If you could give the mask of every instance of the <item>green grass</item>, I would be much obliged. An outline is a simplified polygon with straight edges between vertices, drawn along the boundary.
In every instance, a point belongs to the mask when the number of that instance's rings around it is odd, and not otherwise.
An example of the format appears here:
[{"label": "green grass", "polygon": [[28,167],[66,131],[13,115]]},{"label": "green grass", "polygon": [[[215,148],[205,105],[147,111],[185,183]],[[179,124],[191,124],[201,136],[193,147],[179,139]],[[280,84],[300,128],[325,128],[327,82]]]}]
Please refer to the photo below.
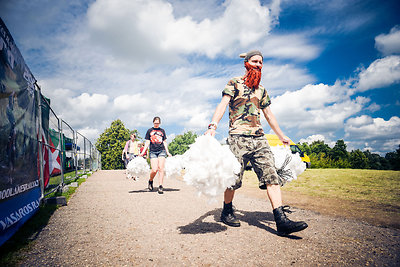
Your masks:
[{"label": "green grass", "polygon": [[[357,169],[308,169],[298,177],[298,179],[288,183],[281,190],[293,191],[312,196],[332,198],[336,198],[353,201],[371,201],[377,204],[381,204],[400,207],[400,171],[363,170]],[[255,173],[251,171],[247,171],[244,178],[246,182],[252,185],[258,186],[258,182]]]},{"label": "green grass", "polygon": [[[21,251],[28,250],[31,243],[48,223],[49,220],[54,212],[58,209],[59,205],[53,205],[48,204],[40,206],[38,211],[13,235],[14,236],[1,246],[0,257],[0,266],[17,266],[19,261],[21,260],[19,253]],[[63,196],[66,198],[67,202],[77,189],[77,187],[69,187],[67,191],[63,193],[59,192],[54,192],[48,195],[46,198],[59,196]],[[86,180],[86,179],[78,177],[78,178],[68,181],[68,183],[74,182],[78,182],[78,186]],[[87,173],[88,177],[91,175]]]},{"label": "green grass", "polygon": [[[61,184],[61,175],[56,175],[58,176],[54,176],[50,177],[48,186],[46,190],[45,191],[45,195],[56,187],[60,184]],[[71,171],[64,174],[64,183],[70,183],[71,181],[75,181],[76,177],[75,179],[75,171]],[[66,178],[67,176],[74,177],[74,178],[71,179],[70,177],[67,181]],[[77,177],[79,177],[83,174],[78,174]]]}]

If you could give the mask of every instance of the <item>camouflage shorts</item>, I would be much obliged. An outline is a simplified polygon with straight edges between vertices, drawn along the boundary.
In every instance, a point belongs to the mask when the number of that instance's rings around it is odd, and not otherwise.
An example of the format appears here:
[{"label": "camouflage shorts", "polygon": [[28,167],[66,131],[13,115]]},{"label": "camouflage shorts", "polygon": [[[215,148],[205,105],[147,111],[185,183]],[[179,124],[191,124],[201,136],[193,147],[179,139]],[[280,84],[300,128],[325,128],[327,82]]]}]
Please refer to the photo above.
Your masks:
[{"label": "camouflage shorts", "polygon": [[244,171],[247,164],[250,161],[259,181],[259,185],[260,189],[266,189],[268,184],[282,184],[281,180],[276,171],[274,158],[267,140],[264,136],[252,136],[230,135],[227,141],[232,152],[241,164],[241,171],[236,180],[236,184],[230,189],[236,189],[241,188]]}]

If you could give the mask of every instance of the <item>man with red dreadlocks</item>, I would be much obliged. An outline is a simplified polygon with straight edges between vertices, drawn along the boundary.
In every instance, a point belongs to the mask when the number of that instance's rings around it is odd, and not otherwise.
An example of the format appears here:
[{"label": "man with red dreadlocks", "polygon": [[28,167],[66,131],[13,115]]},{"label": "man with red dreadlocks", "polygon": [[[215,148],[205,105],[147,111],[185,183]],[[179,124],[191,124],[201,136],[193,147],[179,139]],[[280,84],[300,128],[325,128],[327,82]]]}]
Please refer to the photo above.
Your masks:
[{"label": "man with red dreadlocks", "polygon": [[259,84],[261,79],[261,71],[263,64],[263,57],[260,51],[252,51],[240,55],[244,60],[244,64],[246,71],[245,76],[232,78],[225,87],[222,93],[222,99],[215,111],[211,122],[206,133],[215,136],[217,126],[229,103],[229,136],[227,141],[232,152],[241,164],[242,167],[235,184],[231,188],[227,188],[224,194],[224,198],[223,209],[221,215],[221,221],[229,226],[240,227],[240,222],[236,217],[233,210],[232,203],[234,196],[235,190],[241,187],[244,170],[246,165],[250,161],[259,181],[259,185],[260,189],[266,189],[268,197],[272,205],[274,217],[276,223],[278,235],[285,235],[303,230],[309,226],[304,222],[295,222],[288,219],[285,213],[291,213],[288,206],[283,206],[280,186],[283,185],[282,180],[278,175],[275,168],[274,159],[260,122],[260,111],[262,111],[267,121],[271,128],[277,135],[283,144],[289,145],[289,138],[285,136],[279,126],[277,121],[270,108],[271,101],[264,87]]}]

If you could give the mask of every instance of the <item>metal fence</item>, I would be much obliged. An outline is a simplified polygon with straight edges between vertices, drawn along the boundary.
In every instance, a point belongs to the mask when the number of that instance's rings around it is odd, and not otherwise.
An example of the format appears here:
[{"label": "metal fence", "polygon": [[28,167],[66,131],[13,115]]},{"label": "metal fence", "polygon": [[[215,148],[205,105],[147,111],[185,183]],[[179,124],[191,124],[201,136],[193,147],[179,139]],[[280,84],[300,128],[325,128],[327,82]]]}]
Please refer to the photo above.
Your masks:
[{"label": "metal fence", "polygon": [[[90,140],[74,129],[66,122],[58,117],[50,106],[49,100],[44,97],[40,94],[40,112],[41,124],[42,138],[39,139],[40,155],[40,179],[42,182],[42,195],[45,197],[54,192],[62,190],[64,185],[74,180],[85,173],[101,169],[101,155]],[[48,115],[48,124],[47,121],[47,113]],[[40,93],[40,87],[36,85],[39,89]]]},{"label": "metal fence", "polygon": [[5,242],[30,218],[39,210],[41,201],[45,198],[49,200],[52,192],[64,190],[66,185],[84,173],[100,169],[100,155],[90,141],[57,116],[50,106],[50,100],[42,96],[40,88],[25,62],[9,31],[0,17],[0,246]]}]

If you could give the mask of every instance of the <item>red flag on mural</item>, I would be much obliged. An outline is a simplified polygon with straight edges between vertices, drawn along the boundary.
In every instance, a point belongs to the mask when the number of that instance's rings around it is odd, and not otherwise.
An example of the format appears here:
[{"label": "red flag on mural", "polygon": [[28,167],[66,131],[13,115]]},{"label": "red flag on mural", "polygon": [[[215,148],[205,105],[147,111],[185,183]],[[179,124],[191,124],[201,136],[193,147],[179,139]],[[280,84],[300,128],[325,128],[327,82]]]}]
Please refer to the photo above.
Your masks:
[{"label": "red flag on mural", "polygon": [[61,143],[59,137],[59,133],[53,130],[50,131],[49,140],[49,172],[51,176],[57,175],[61,173],[61,161],[60,157]]}]

